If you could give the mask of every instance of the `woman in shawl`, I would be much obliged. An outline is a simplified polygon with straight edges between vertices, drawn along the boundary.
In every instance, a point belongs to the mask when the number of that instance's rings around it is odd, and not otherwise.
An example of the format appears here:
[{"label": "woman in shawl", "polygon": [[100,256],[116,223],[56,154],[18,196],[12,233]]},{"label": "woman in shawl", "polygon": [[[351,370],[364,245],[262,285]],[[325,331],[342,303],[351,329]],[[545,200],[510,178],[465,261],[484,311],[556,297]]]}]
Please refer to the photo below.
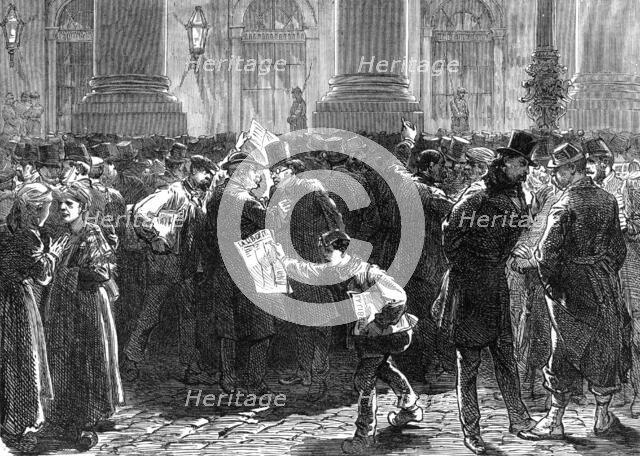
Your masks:
[{"label": "woman in shawl", "polygon": [[0,241],[0,427],[3,438],[7,444],[23,451],[31,450],[37,442],[36,432],[44,420],[44,402],[52,398],[51,379],[49,373],[45,340],[40,314],[33,290],[35,283],[46,285],[51,281],[55,265],[65,246],[65,239],[52,242],[49,249],[45,250],[39,231],[48,217],[53,198],[49,188],[39,182],[23,186],[17,193],[15,202],[7,219],[9,231]]},{"label": "woman in shawl", "polygon": [[92,198],[85,188],[74,183],[58,192],[59,213],[69,233],[69,245],[61,259],[53,282],[49,300],[45,313],[45,326],[52,380],[55,396],[47,416],[62,439],[73,443],[81,450],[89,449],[98,442],[96,430],[102,430],[111,423],[109,419],[124,399],[118,367],[117,340],[109,298],[104,287],[111,277],[115,266],[115,257],[99,226],[85,222]]}]

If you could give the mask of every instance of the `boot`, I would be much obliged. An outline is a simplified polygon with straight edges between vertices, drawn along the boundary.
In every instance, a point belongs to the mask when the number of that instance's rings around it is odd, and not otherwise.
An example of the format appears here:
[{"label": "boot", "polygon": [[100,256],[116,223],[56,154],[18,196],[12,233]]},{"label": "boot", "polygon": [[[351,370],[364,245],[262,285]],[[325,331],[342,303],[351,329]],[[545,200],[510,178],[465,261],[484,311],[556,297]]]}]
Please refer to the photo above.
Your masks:
[{"label": "boot", "polygon": [[221,341],[220,351],[221,375],[219,386],[224,392],[231,395],[235,393],[238,382],[235,366],[236,364],[236,342],[232,340],[223,338]]},{"label": "boot", "polygon": [[401,427],[413,422],[421,422],[423,419],[423,409],[417,405],[418,396],[412,391],[411,392],[403,394],[399,396],[397,405],[400,409],[399,413],[394,411],[388,414],[388,422],[395,427]]},{"label": "boot", "polygon": [[617,427],[620,423],[619,419],[612,413],[608,409],[613,395],[599,396],[601,395],[595,395],[596,405],[594,431],[595,435],[600,437],[609,435],[614,432]]},{"label": "boot", "polygon": [[343,452],[347,454],[365,454],[368,448],[372,447],[375,443],[375,438],[377,427],[376,415],[377,411],[377,399],[375,389],[368,392],[364,391],[360,391],[358,403],[358,417],[356,421],[356,431],[353,438],[345,440],[342,445]]},{"label": "boot", "polygon": [[517,434],[522,439],[535,441],[542,440],[560,440],[564,439],[564,428],[562,420],[567,403],[564,397],[553,395],[551,406],[546,416],[539,421],[534,427],[527,431],[522,431]]}]

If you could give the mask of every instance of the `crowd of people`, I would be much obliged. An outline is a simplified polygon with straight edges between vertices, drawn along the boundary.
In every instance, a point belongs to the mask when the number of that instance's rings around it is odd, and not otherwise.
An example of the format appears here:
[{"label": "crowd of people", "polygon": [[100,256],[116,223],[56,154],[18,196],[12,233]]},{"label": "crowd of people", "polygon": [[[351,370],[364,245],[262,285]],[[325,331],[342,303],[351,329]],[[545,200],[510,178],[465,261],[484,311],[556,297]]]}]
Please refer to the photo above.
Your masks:
[{"label": "crowd of people", "polygon": [[[375,164],[395,176],[401,188],[417,191],[425,216],[424,242],[417,268],[404,288],[386,271],[394,262],[400,243],[402,222],[398,203],[387,181],[366,162],[372,145],[358,135],[328,138],[314,132],[298,132],[307,152],[297,155],[295,143],[282,139],[266,146],[266,163],[250,155],[249,136],[243,133],[233,147],[213,150],[181,138],[156,142],[149,156],[135,140],[91,142],[52,134],[43,139],[3,138],[0,183],[0,421],[3,440],[22,450],[34,449],[42,439],[59,439],[86,450],[98,443],[98,432],[114,428],[113,413],[124,400],[122,382],[138,380],[153,330],[157,328],[168,305],[176,309],[181,380],[185,384],[217,384],[226,393],[269,394],[273,386],[264,381],[274,340],[282,331],[290,334],[297,365],[280,376],[279,384],[305,387],[308,402],[320,402],[327,394],[333,332],[342,330],[359,359],[353,388],[358,408],[355,436],[342,444],[345,454],[365,453],[377,436],[375,380],[386,381],[398,397],[398,409],[387,417],[393,427],[422,420],[422,409],[410,382],[440,370],[455,373],[464,444],[476,455],[484,452],[476,387],[482,349],[489,348],[510,421],[510,431],[530,440],[563,438],[562,415],[568,402],[583,400],[585,378],[597,400],[595,434],[613,433],[618,420],[607,408],[629,378],[633,386],[633,400],[620,393],[636,415],[640,410],[640,351],[638,317],[640,249],[640,162],[631,162],[625,180],[616,175],[614,154],[604,139],[575,136],[550,151],[547,140],[525,131],[515,131],[500,148],[478,147],[463,137],[420,134],[406,122],[390,157]],[[292,297],[308,304],[319,325],[291,324],[257,306],[242,291],[219,246],[234,242],[230,221],[218,216],[225,203],[241,214],[240,235],[243,240],[268,226],[276,243],[272,257],[286,269]],[[366,326],[333,326],[340,313],[334,303],[374,288],[380,311]],[[326,182],[303,175],[308,170],[328,170],[337,180],[346,175],[365,190],[371,203],[351,212],[346,201],[327,189]],[[547,416],[534,421],[522,400],[521,375],[532,384],[541,371],[552,399]],[[370,243],[373,251],[367,262],[346,253],[352,238]],[[337,285],[312,285],[309,278],[340,277]]]}]

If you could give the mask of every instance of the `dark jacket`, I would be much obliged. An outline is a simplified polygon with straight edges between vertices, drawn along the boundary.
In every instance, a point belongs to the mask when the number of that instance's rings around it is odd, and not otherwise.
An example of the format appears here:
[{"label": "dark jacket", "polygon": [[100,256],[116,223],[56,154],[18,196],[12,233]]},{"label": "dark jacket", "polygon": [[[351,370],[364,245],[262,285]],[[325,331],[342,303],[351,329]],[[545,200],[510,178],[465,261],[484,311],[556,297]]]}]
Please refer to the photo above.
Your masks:
[{"label": "dark jacket", "polygon": [[456,346],[471,347],[485,347],[511,329],[509,292],[505,270],[507,261],[520,236],[530,222],[530,212],[521,189],[509,190],[494,190],[486,185],[486,179],[471,185],[454,206],[449,217],[443,226],[445,252],[451,268],[445,277],[443,326],[451,331],[451,338]]},{"label": "dark jacket", "polygon": [[[630,317],[621,295],[618,275],[626,256],[626,246],[620,226],[616,197],[597,187],[590,177],[586,177],[569,187],[550,211],[545,232],[537,247],[536,254],[540,276],[549,296],[548,307],[572,364],[580,367],[583,374],[597,385],[615,384],[615,376],[622,380],[629,368]],[[590,362],[583,361],[586,353]]]}]

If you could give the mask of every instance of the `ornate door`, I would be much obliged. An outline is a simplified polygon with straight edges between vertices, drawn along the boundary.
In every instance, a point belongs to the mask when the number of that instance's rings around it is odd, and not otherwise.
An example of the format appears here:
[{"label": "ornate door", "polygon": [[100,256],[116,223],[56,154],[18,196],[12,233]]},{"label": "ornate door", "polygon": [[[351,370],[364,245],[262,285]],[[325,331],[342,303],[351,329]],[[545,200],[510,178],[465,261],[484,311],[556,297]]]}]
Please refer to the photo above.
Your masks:
[{"label": "ornate door", "polygon": [[491,16],[485,5],[480,0],[451,0],[441,4],[432,17],[433,34],[432,63],[437,65],[442,71],[432,71],[432,116],[439,127],[450,128],[450,120],[451,114],[449,104],[453,98],[458,87],[464,87],[468,92],[466,98],[470,114],[470,130],[491,130],[493,123],[494,67],[494,47]]},{"label": "ornate door", "polygon": [[241,100],[241,126],[247,129],[253,117],[274,133],[285,133],[289,131],[287,120],[292,102],[291,89],[296,86],[303,87],[305,81],[306,37],[302,27],[303,22],[300,10],[294,0],[255,0],[248,8],[244,16],[244,29],[242,37],[242,61],[234,61],[232,71],[242,71]]},{"label": "ornate door", "polygon": [[74,0],[65,7],[60,16],[57,35],[56,102],[57,110],[56,114],[58,131],[66,132],[71,131],[71,119],[74,106],[90,91],[89,82],[93,75],[93,0]]}]

